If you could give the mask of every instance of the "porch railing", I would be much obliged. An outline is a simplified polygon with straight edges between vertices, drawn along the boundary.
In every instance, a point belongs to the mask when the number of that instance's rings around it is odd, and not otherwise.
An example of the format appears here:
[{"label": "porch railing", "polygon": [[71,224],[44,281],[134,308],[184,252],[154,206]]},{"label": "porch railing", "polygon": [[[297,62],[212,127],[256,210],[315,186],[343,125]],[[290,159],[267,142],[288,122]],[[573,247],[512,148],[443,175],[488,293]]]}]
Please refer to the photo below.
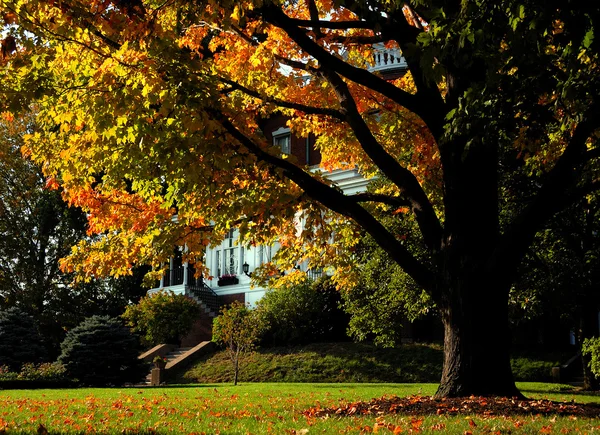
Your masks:
[{"label": "porch railing", "polygon": [[375,47],[374,54],[374,65],[368,69],[372,72],[407,68],[407,63],[398,50],[388,49],[384,47]]},{"label": "porch railing", "polygon": [[219,296],[207,285],[202,281],[198,279],[195,285],[191,285],[187,286],[188,291],[199,300],[212,310],[215,314],[219,313],[220,303]]}]

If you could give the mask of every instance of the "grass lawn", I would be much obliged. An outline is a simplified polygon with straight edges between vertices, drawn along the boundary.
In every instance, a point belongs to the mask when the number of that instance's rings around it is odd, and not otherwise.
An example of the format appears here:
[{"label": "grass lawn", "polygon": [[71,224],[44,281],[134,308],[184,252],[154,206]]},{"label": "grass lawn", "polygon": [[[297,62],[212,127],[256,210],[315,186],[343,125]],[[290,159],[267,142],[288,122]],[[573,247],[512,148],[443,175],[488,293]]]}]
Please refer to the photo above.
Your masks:
[{"label": "grass lawn", "polygon": [[[243,356],[240,378],[243,382],[333,382],[351,383],[364,382],[368,383],[387,382],[402,383],[411,382],[438,382],[441,376],[443,357],[442,345],[437,344],[404,344],[396,348],[383,348],[366,343],[341,342],[343,343],[317,343],[292,347],[262,348]],[[551,382],[551,368],[565,362],[572,356],[572,352],[560,353],[531,352],[516,352],[511,361],[513,373],[517,381]],[[228,382],[232,379],[230,358],[225,351],[219,351],[204,357],[177,378],[176,383],[215,383]]]},{"label": "grass lawn", "polygon": [[[339,405],[341,401],[367,400],[385,395],[432,395],[436,389],[436,384],[310,384],[263,383],[232,386],[220,384],[150,388],[37,390],[22,390],[0,391],[0,434],[24,433],[59,434],[93,433],[112,434],[180,433],[187,434],[333,434],[378,432],[382,434],[403,433],[505,434],[546,433],[600,433],[600,420],[596,419],[557,416],[543,417],[537,415],[504,417],[430,415],[426,416],[405,416],[397,415],[308,418],[300,413],[312,406],[331,407]],[[526,396],[533,398],[547,398],[552,400],[600,403],[600,396],[579,393],[567,386],[536,383],[522,383],[518,385]]]}]

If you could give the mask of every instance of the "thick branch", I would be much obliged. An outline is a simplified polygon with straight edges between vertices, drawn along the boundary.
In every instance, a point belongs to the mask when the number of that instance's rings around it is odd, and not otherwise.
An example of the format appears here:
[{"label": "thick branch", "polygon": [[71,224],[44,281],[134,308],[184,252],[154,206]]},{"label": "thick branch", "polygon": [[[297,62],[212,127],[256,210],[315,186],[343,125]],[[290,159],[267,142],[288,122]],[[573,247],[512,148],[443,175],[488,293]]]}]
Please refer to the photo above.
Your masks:
[{"label": "thick branch", "polygon": [[434,275],[408,251],[406,247],[401,243],[375,218],[356,202],[336,189],[315,179],[303,170],[288,161],[267,153],[241,132],[221,113],[213,112],[215,117],[229,134],[260,160],[275,168],[282,170],[285,176],[302,188],[306,194],[333,211],[352,219],[371,235],[377,242],[421,287],[430,292],[434,290]]},{"label": "thick branch", "polygon": [[363,202],[375,202],[384,204],[389,205],[395,207],[407,207],[411,206],[410,201],[397,197],[393,197],[388,195],[371,193],[359,193],[348,197],[358,203]]},{"label": "thick branch", "polygon": [[[422,68],[420,52],[418,48],[417,38],[425,29],[411,26],[406,17],[403,9],[399,9],[392,12],[386,11],[389,22],[381,28],[381,34],[384,40],[393,40],[398,43],[410,70],[417,90],[417,96],[429,102],[429,108],[432,119],[437,113],[438,122],[434,124],[433,122],[428,122],[435,137],[438,138],[441,133],[442,122],[446,111],[443,98],[434,80],[427,79],[426,75]],[[361,3],[352,0],[348,0],[355,14],[366,21],[370,21],[372,16],[379,13],[372,10]],[[414,12],[409,8],[411,14]],[[417,23],[418,18],[414,17]]]},{"label": "thick branch", "polygon": [[290,19],[294,25],[299,27],[322,28],[337,30],[362,29],[368,29],[372,30],[374,27],[373,23],[369,23],[365,21],[334,21],[316,20],[312,20]]},{"label": "thick branch", "polygon": [[352,66],[340,58],[336,57],[309,37],[304,30],[294,25],[291,19],[276,6],[268,5],[262,9],[265,20],[281,28],[297,43],[300,48],[320,62],[323,68],[332,70],[357,83],[365,86],[387,97],[421,117],[433,132],[435,137],[441,135],[443,118],[440,118],[439,113],[431,110],[434,102],[405,91],[397,87],[365,69]]},{"label": "thick branch", "polygon": [[435,253],[439,252],[443,233],[441,225],[430,202],[414,174],[397,162],[381,145],[372,134],[366,123],[358,111],[356,104],[346,84],[340,77],[333,73],[323,73],[334,88],[339,98],[342,109],[346,115],[346,120],[366,153],[386,176],[397,186],[402,190],[404,196],[410,201],[412,209],[426,244]]}]

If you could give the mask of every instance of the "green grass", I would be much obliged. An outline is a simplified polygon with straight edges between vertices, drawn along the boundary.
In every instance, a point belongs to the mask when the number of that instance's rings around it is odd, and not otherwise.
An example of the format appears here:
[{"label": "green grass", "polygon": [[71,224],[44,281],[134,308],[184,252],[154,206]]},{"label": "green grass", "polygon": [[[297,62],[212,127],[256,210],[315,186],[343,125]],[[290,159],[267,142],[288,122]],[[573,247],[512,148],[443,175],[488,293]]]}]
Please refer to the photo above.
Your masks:
[{"label": "green grass", "polygon": [[[463,434],[468,431],[475,433],[525,434],[551,430],[551,433],[585,433],[600,432],[599,420],[555,416],[549,417],[530,416],[526,417],[444,416],[413,417],[393,415],[314,419],[305,418],[300,412],[312,406],[331,407],[345,401],[365,400],[392,394],[402,396],[418,394],[431,396],[436,390],[436,384],[303,384],[268,383],[264,384],[242,384],[236,387],[218,384],[153,388],[34,390],[0,391],[0,434],[3,429],[8,433],[35,433],[41,424],[52,434],[99,433],[103,434],[140,433],[189,434],[283,434],[322,433],[326,434],[367,433],[378,425],[378,433],[393,433],[387,428],[398,428],[408,435],[418,425],[422,433],[440,433]],[[554,400],[600,403],[598,395],[580,394],[569,387],[549,384],[524,383],[518,385],[527,396],[537,398],[545,397]]]},{"label": "green grass", "polygon": [[[242,361],[241,380],[247,382],[364,382],[368,383],[385,382],[438,382],[441,376],[443,353],[442,346],[435,344],[409,344],[391,349],[387,349],[361,343],[322,343],[302,346],[261,349],[244,357]],[[517,381],[551,381],[551,368],[567,360],[571,354],[554,353],[528,352],[519,354],[512,359],[513,373]],[[231,363],[226,353],[222,351],[205,357],[184,373],[179,375],[176,382],[185,383],[198,383],[227,382],[231,380]]]},{"label": "green grass", "polygon": [[[384,382],[438,382],[441,376],[442,348],[438,345],[411,344],[392,349],[385,349],[368,344],[354,343],[321,343],[302,346],[260,349],[243,357],[240,376],[242,381],[249,382],[365,382],[369,383]],[[231,378],[231,363],[225,351],[221,351],[206,357],[178,378],[177,382],[228,382]]]}]

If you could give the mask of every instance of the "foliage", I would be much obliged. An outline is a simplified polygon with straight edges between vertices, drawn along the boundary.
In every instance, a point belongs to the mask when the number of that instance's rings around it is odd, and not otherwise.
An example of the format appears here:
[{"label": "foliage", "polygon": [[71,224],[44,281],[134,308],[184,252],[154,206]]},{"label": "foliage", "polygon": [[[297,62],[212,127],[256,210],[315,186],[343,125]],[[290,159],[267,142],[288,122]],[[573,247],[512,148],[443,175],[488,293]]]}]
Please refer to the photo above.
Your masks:
[{"label": "foliage", "polygon": [[77,380],[83,385],[104,386],[138,382],[147,374],[145,365],[137,358],[141,351],[137,336],[133,335],[118,319],[107,316],[92,316],[73,329],[68,332],[61,346],[61,354],[58,359],[59,363],[63,364],[69,376]]},{"label": "foliage", "polygon": [[600,338],[598,337],[587,338],[583,343],[582,348],[582,352],[590,357],[589,365],[591,369],[595,376],[600,378]]},{"label": "foliage", "polygon": [[[97,275],[127,275],[135,263],[153,264],[157,274],[175,245],[188,247],[185,257],[202,271],[205,246],[220,244],[228,230],[237,225],[244,245],[281,243],[276,257],[252,277],[268,281],[302,261],[312,268],[331,266],[339,286],[350,287],[357,280],[353,254],[362,228],[410,277],[441,312],[449,345],[439,395],[517,394],[508,368],[507,295],[521,261],[536,234],[554,214],[598,188],[600,105],[600,39],[594,36],[600,22],[600,11],[576,0],[554,4],[542,0],[447,2],[432,0],[400,2],[335,2],[319,0],[305,2],[213,1],[160,3],[153,0],[129,2],[40,2],[36,0],[5,0],[0,17],[6,29],[2,42],[0,100],[8,118],[35,104],[38,127],[27,135],[25,149],[44,166],[50,185],[61,183],[66,200],[87,212],[91,238],[81,241],[63,263],[65,270]],[[311,171],[300,161],[273,146],[263,120],[283,115],[294,136],[315,140],[322,157],[320,171]],[[345,194],[320,172],[354,167],[367,178],[382,173],[392,185],[376,192]],[[377,49],[400,50],[406,62],[407,73],[400,78],[369,71]],[[400,219],[410,216],[419,250],[410,250],[404,233],[393,233],[372,209],[379,208]],[[290,273],[278,281],[298,281],[300,273]]]},{"label": "foliage", "polygon": [[[559,320],[575,333],[576,343],[580,347],[585,340],[599,334],[598,313],[600,306],[600,296],[597,290],[600,284],[600,198],[597,194],[591,194],[554,217],[543,231],[539,232],[521,268],[521,276],[511,291],[512,319],[516,323],[528,318],[552,318]],[[595,389],[598,385],[588,368],[588,359],[584,353],[584,386],[589,389]]]},{"label": "foliage", "polygon": [[261,344],[278,346],[318,342],[332,342],[347,339],[346,330],[348,323],[348,317],[340,307],[340,295],[328,278],[324,277],[314,282],[309,281],[294,285],[290,285],[267,291],[265,295],[258,303],[257,312],[267,326],[261,340]]},{"label": "foliage", "polygon": [[64,366],[58,363],[42,363],[38,364],[28,363],[24,363],[19,372],[11,371],[8,366],[0,366],[0,381],[15,380],[40,381],[66,381],[66,370]]},{"label": "foliage", "polygon": [[[369,402],[375,398],[390,397],[389,392],[393,391],[401,398],[419,397],[419,402],[435,391],[435,384],[278,384],[266,383],[237,386],[211,385],[207,388],[188,388],[72,389],[3,391],[0,400],[3,415],[0,428],[10,434],[28,434],[45,431],[69,435],[97,432],[108,435],[129,434],[149,435],[159,427],[162,434],[198,433],[257,434],[304,434],[313,432],[327,434],[370,433],[392,434],[389,425],[398,433],[423,433],[461,435],[468,433],[510,433],[516,435],[554,433],[595,433],[598,425],[597,419],[580,416],[542,415],[542,399],[557,401],[556,406],[563,406],[565,410],[582,403],[599,404],[598,395],[585,394],[565,385],[533,383],[519,385],[526,394],[534,399],[526,403],[515,401],[523,410],[535,408],[535,412],[527,415],[510,414],[495,416],[481,414],[436,416],[437,408],[420,415],[407,415],[401,414],[375,415],[356,413],[350,418],[306,418],[299,413],[315,407],[349,410],[352,403]],[[467,399],[456,408],[476,403],[482,403],[481,399]]]},{"label": "foliage", "polygon": [[236,301],[228,306],[222,308],[219,316],[214,319],[213,324],[213,341],[224,346],[231,362],[233,367],[234,376],[233,377],[234,385],[237,385],[239,374],[239,364],[241,356],[246,352],[254,348],[260,337],[266,325],[263,320],[256,311],[250,309],[245,305],[240,302]]},{"label": "foliage", "polygon": [[137,304],[128,306],[122,316],[127,325],[131,327],[133,332],[138,333],[142,338],[145,344],[151,346],[166,343],[178,344],[181,340],[191,329],[200,314],[199,305],[190,297],[170,291],[162,290],[141,298]]},{"label": "foliage", "polygon": [[0,310],[0,365],[5,365],[14,371],[19,371],[24,363],[38,363],[45,359],[47,354],[43,344],[42,338],[38,330],[38,326],[32,316],[17,308],[13,307],[5,310]]},{"label": "foliage", "polygon": [[69,206],[61,196],[61,190],[48,184],[40,166],[21,155],[24,134],[36,130],[35,110],[13,118],[0,115],[0,309],[18,306],[31,313],[39,324],[47,348],[52,356],[57,356],[58,348],[64,336],[64,329],[72,329],[86,317],[96,314],[120,315],[128,303],[136,302],[145,290],[140,295],[141,283],[140,270],[132,270],[130,275],[117,279],[92,279],[74,286],[71,275],[59,270],[59,259],[71,253],[71,247],[86,236],[86,216],[81,210]]},{"label": "foliage", "polygon": [[[369,233],[363,233],[354,251],[357,273],[356,285],[341,290],[344,310],[350,314],[349,333],[353,338],[362,341],[373,338],[376,344],[388,347],[401,345],[403,323],[407,321],[413,322],[430,312],[434,307],[432,300],[415,282],[380,246]],[[400,218],[394,215],[392,210],[379,210],[373,211],[393,234],[406,234],[404,243],[416,255],[419,251],[419,240],[414,236],[416,223],[410,216],[403,215]],[[391,187],[389,181],[379,178],[369,189],[374,191]]]}]

